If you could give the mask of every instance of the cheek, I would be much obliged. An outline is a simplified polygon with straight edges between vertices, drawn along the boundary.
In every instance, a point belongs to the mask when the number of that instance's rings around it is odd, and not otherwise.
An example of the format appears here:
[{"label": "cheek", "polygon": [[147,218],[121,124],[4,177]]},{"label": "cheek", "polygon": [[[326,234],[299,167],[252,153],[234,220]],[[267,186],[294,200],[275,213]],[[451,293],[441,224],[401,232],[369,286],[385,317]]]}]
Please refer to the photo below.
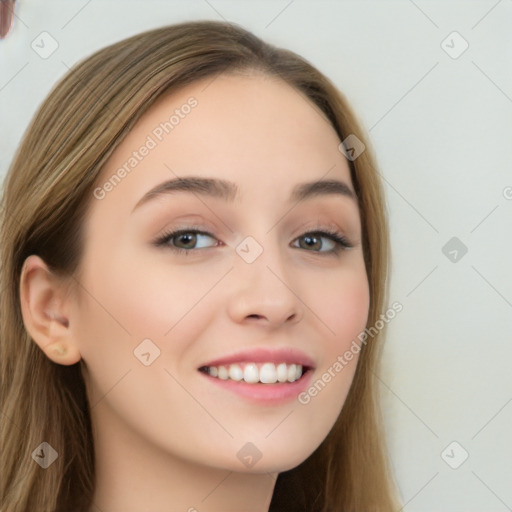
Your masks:
[{"label": "cheek", "polygon": [[364,267],[360,268],[343,270],[338,276],[330,276],[317,282],[316,291],[310,298],[315,305],[313,310],[321,321],[326,342],[323,353],[329,354],[338,353],[345,350],[357,336],[365,328],[368,316],[370,299],[368,281]]},{"label": "cheek", "polygon": [[191,343],[211,320],[214,310],[205,306],[208,302],[201,299],[218,278],[217,274],[206,276],[200,273],[171,267],[156,261],[142,262],[134,251],[119,251],[108,261],[103,258],[101,265],[93,263],[83,277],[84,285],[88,291],[78,314],[77,336],[80,340],[82,356],[93,374],[98,385],[106,389],[130,368],[137,369],[142,366],[137,357],[138,351],[156,353],[155,366],[175,367],[190,347]]},{"label": "cheek", "polygon": [[365,328],[368,316],[369,308],[369,291],[366,279],[360,280],[355,279],[347,282],[343,290],[340,292],[338,302],[334,298],[328,310],[340,348],[346,349],[351,342]]},{"label": "cheek", "polygon": [[324,412],[316,417],[323,419],[315,426],[320,430],[325,427],[325,422],[333,424],[342,408],[346,396],[350,388],[357,364],[359,353],[358,347],[354,348],[354,343],[360,345],[357,337],[365,329],[369,310],[369,288],[365,270],[363,266],[359,271],[349,270],[344,271],[335,279],[326,280],[320,288],[322,293],[317,292],[311,299],[316,304],[314,311],[321,320],[323,336],[319,338],[321,345],[319,363],[307,395],[298,401],[304,405],[308,404],[313,409],[318,408]]},{"label": "cheek", "polygon": [[131,372],[127,379],[132,379],[135,371],[145,368],[133,351],[146,339],[152,340],[161,351],[163,335],[171,326],[172,315],[166,314],[166,306],[160,294],[160,290],[148,279],[143,266],[116,252],[112,252],[110,258],[103,257],[102,251],[98,250],[94,257],[90,259],[81,280],[86,291],[76,316],[77,320],[75,335],[79,341],[82,357],[87,366],[87,370],[92,380],[90,389],[93,403],[97,392],[99,398],[115,385],[127,372]]}]

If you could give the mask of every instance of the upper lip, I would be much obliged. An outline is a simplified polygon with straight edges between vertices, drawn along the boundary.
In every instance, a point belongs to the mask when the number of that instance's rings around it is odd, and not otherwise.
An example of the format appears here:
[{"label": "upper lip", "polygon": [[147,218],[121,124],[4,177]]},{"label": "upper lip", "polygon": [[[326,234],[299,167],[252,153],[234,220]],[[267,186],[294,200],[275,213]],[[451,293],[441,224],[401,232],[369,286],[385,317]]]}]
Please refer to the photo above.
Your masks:
[{"label": "upper lip", "polygon": [[314,360],[301,351],[291,348],[281,348],[277,349],[263,348],[257,348],[249,350],[242,351],[226,356],[221,357],[202,364],[200,367],[223,366],[236,363],[251,362],[259,363],[270,362],[276,364],[282,363],[303,365],[303,367],[314,368]]}]

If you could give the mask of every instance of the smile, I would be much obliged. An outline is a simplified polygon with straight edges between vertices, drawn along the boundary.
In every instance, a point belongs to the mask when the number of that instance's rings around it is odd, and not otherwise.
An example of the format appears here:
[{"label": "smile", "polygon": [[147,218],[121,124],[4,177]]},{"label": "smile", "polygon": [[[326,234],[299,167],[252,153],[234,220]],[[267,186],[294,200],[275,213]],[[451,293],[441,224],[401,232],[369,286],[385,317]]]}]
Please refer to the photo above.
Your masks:
[{"label": "smile", "polygon": [[258,363],[252,362],[244,362],[227,365],[213,366],[203,366],[199,370],[211,376],[222,380],[243,381],[250,384],[262,383],[263,384],[270,384],[290,382],[294,382],[302,377],[302,375],[308,370],[299,364],[290,364],[284,363],[275,364],[271,362]]}]

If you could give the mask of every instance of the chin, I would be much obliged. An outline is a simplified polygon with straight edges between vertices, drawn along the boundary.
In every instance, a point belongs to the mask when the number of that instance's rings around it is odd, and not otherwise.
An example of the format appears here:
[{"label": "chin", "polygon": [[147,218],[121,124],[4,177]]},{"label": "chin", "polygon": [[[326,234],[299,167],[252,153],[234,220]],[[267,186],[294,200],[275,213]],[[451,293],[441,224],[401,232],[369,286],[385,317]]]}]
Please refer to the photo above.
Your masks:
[{"label": "chin", "polygon": [[246,467],[242,464],[237,464],[229,469],[234,471],[257,474],[260,473],[281,473],[295,468],[304,462],[315,450],[318,446],[296,448],[298,446],[290,446],[276,450],[271,447],[266,448],[270,453],[265,454],[262,449],[261,458],[252,465]]}]

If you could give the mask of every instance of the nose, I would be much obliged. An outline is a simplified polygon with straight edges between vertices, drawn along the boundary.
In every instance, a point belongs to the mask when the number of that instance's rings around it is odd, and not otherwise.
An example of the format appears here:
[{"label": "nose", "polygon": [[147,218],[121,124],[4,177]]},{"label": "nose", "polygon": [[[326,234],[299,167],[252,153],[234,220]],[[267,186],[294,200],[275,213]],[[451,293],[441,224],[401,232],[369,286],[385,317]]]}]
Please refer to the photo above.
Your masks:
[{"label": "nose", "polygon": [[242,257],[236,256],[235,267],[231,277],[235,281],[228,300],[228,313],[232,321],[239,324],[248,323],[253,323],[272,330],[278,328],[284,324],[292,325],[301,321],[304,315],[304,305],[295,289],[291,271],[287,271],[283,263],[283,259],[277,250],[271,252],[268,246],[257,259],[251,263],[247,263]]}]

